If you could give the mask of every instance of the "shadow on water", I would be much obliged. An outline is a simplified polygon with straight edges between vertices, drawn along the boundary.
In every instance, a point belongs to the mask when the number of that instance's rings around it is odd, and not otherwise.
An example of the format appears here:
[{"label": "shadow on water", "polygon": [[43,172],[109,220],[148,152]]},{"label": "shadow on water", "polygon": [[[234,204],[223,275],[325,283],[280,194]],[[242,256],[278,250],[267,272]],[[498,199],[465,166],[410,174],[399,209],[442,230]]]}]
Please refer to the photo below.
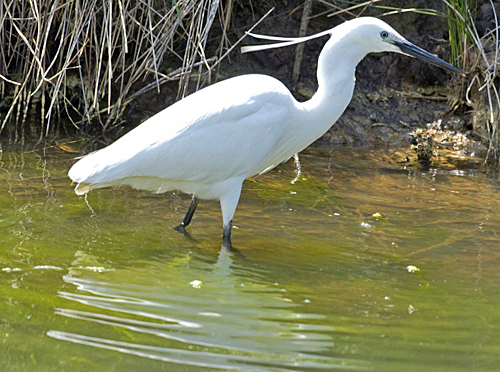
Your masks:
[{"label": "shadow on water", "polygon": [[167,370],[171,371],[242,370],[279,371],[345,370],[406,371],[495,371],[500,364],[498,312],[500,297],[499,264],[500,204],[499,183],[481,173],[476,159],[456,159],[425,168],[401,162],[397,153],[381,149],[349,149],[318,146],[301,155],[303,173],[294,184],[294,163],[287,163],[267,174],[246,182],[236,216],[233,242],[241,256],[220,248],[221,218],[218,203],[202,201],[188,230],[193,239],[188,239],[172,229],[182,219],[190,197],[178,194],[155,195],[128,189],[98,189],[85,199],[75,195],[66,174],[73,156],[56,152],[45,154],[3,152],[0,165],[0,221],[2,248],[0,254],[0,311],[2,322],[0,364],[2,371],[108,371]]}]

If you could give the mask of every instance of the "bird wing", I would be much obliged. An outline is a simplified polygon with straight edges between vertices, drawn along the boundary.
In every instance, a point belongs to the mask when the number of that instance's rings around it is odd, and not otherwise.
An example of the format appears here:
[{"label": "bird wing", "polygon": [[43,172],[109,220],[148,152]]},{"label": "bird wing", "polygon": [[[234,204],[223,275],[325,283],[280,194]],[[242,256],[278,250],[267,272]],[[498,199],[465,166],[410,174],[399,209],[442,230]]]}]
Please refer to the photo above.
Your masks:
[{"label": "bird wing", "polygon": [[94,184],[111,182],[128,177],[156,177],[161,179],[200,182],[209,184],[222,181],[234,176],[248,176],[261,172],[266,164],[275,160],[269,158],[273,148],[283,135],[294,100],[284,85],[275,79],[264,75],[246,75],[227,80],[210,86],[191,95],[169,107],[151,118],[109,146],[83,158],[72,167],[69,173],[70,178],[77,182]]}]

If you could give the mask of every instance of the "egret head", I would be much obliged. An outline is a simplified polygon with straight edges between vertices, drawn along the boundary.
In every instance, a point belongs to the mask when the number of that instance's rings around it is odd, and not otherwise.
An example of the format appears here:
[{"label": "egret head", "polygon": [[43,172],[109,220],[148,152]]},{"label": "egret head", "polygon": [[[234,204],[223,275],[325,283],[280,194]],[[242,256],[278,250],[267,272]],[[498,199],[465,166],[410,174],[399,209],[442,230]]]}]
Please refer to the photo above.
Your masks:
[{"label": "egret head", "polygon": [[347,24],[351,23],[349,32],[357,43],[362,44],[368,53],[373,52],[396,52],[411,56],[456,73],[463,74],[461,71],[444,61],[408,41],[404,38],[390,26],[384,22],[378,19],[370,17],[361,17],[345,23]]}]

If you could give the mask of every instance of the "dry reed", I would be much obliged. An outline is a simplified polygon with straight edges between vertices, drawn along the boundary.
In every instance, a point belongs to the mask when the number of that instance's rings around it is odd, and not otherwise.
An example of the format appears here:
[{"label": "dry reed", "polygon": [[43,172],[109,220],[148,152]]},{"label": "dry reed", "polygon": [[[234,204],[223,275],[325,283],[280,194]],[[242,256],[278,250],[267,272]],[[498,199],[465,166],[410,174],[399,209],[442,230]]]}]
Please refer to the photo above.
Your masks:
[{"label": "dry reed", "polygon": [[[126,103],[143,91],[138,89],[154,76],[156,90],[164,79],[160,73],[166,55],[178,57],[177,68],[167,79],[180,79],[178,97],[186,95],[190,73],[195,69],[203,69],[206,74],[198,74],[198,85],[205,83],[200,79],[210,79],[210,71],[217,58],[208,58],[205,54],[205,46],[214,21],[218,18],[225,36],[234,0],[228,0],[223,3],[218,0],[140,0],[71,0],[67,1],[23,0],[5,0],[0,3],[0,131],[9,131],[14,142],[23,141],[25,137],[35,135],[40,140],[58,131],[58,121],[54,117],[68,117],[77,127],[105,132],[122,114]],[[26,119],[32,108],[41,113],[38,124]],[[228,44],[227,40],[222,40],[221,46]]]}]

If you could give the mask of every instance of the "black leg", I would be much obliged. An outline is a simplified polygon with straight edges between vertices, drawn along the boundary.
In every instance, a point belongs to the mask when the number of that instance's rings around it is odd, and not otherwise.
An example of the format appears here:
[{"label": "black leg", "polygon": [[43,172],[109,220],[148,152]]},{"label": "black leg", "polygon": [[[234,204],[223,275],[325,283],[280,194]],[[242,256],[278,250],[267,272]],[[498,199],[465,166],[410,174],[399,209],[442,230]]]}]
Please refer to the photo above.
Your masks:
[{"label": "black leg", "polygon": [[199,199],[195,196],[193,195],[191,202],[189,206],[186,214],[181,224],[174,228],[174,229],[183,233],[185,233],[185,228],[189,225],[191,221],[197,206],[199,202]]},{"label": "black leg", "polygon": [[222,248],[232,252],[233,253],[238,257],[245,259],[245,257],[238,249],[233,247],[231,241],[231,239],[232,221],[230,221],[228,225],[223,227],[223,233]]},{"label": "black leg", "polygon": [[228,225],[224,226],[223,229],[223,233],[222,246],[228,249],[232,250],[231,238],[232,220],[231,220]]},{"label": "black leg", "polygon": [[185,227],[189,225],[196,209],[199,202],[199,199],[195,196],[193,195],[192,199],[189,206],[186,214],[183,221],[182,220],[182,225]]}]

